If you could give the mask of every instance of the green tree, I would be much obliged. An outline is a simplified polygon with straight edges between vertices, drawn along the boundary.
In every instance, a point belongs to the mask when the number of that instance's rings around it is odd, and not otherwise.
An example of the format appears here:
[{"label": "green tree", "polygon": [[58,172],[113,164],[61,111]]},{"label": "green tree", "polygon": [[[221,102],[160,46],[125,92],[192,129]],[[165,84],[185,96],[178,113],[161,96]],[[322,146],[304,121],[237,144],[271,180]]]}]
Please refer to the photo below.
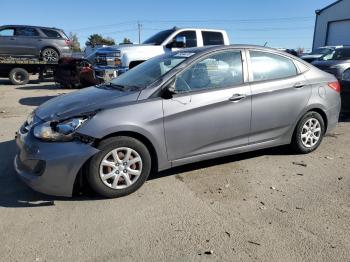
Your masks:
[{"label": "green tree", "polygon": [[87,40],[86,45],[96,46],[97,45],[115,45],[115,40],[109,37],[105,38],[102,35],[98,34],[93,34],[88,37],[88,42]]},{"label": "green tree", "polygon": [[78,39],[78,37],[76,33],[74,33],[70,32],[69,36],[71,49],[75,52],[81,52],[80,43]]},{"label": "green tree", "polygon": [[125,37],[123,40],[122,44],[132,44],[131,40],[130,39]]}]

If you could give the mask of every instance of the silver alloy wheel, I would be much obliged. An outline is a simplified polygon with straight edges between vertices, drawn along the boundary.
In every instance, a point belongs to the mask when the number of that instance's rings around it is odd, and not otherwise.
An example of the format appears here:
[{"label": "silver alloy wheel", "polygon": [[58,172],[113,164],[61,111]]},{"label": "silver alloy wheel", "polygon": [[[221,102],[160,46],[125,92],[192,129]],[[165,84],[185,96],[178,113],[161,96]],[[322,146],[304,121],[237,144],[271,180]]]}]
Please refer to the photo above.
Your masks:
[{"label": "silver alloy wheel", "polygon": [[301,137],[301,141],[304,146],[308,148],[310,148],[314,146],[319,140],[321,136],[321,132],[322,132],[320,121],[315,118],[309,118],[305,123],[302,128]]},{"label": "silver alloy wheel", "polygon": [[59,56],[56,50],[55,50],[51,48],[47,48],[43,50],[42,55],[44,61],[53,62],[58,61],[59,57]]},{"label": "silver alloy wheel", "polygon": [[130,186],[136,182],[140,176],[142,171],[142,160],[139,154],[134,150],[130,148],[126,147],[120,147],[113,150],[106,154],[101,162],[100,167],[100,177],[103,183],[107,186],[113,189],[121,189],[126,188]]}]

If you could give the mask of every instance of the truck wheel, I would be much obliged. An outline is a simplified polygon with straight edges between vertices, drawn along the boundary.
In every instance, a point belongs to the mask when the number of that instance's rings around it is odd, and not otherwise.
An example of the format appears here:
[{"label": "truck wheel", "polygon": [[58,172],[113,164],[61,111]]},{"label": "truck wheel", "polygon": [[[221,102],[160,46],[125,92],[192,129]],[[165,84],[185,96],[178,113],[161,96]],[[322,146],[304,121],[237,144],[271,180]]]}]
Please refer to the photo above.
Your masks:
[{"label": "truck wheel", "polygon": [[29,81],[29,74],[25,69],[21,68],[15,68],[11,70],[9,74],[9,78],[12,84],[17,85],[24,85],[28,83]]}]

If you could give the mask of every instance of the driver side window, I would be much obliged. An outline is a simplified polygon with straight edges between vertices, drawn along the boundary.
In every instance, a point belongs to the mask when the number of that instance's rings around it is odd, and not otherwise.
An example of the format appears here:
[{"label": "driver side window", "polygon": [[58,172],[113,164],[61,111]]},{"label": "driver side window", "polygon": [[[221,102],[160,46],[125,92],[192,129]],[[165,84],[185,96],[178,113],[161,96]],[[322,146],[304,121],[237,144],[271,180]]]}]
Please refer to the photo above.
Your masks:
[{"label": "driver side window", "polygon": [[194,64],[178,75],[175,82],[175,90],[180,93],[182,92],[195,91],[205,89],[219,88],[232,87],[243,83],[243,76],[241,52],[239,51],[227,51],[212,55]]},{"label": "driver side window", "polygon": [[187,48],[192,47],[197,47],[197,42],[196,31],[184,31],[179,33],[174,37],[174,41],[176,37],[180,36],[182,37],[183,35],[186,39],[186,46]]}]

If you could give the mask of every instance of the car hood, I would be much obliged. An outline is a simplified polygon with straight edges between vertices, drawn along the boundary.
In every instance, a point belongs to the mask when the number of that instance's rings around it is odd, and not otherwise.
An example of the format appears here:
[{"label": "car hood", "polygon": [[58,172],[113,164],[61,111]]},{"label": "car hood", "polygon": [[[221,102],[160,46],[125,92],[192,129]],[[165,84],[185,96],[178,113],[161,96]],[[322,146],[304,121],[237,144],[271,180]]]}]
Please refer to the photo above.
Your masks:
[{"label": "car hood", "polygon": [[130,102],[136,101],[140,93],[140,90],[122,90],[109,88],[102,86],[95,86],[87,88],[78,91],[56,97],[44,103],[35,110],[36,116],[45,121],[66,119],[72,117],[86,114],[113,107]]},{"label": "car hood", "polygon": [[313,61],[312,64],[313,65],[321,69],[328,68],[335,65],[342,63],[344,61],[334,60],[325,60],[327,61],[319,60],[315,60],[317,61]]},{"label": "car hood", "polygon": [[96,52],[97,55],[107,53],[113,52],[117,52],[119,51],[121,56],[126,53],[132,52],[138,55],[143,54],[150,54],[153,56],[156,54],[163,54],[164,52],[164,47],[159,45],[143,44],[126,44],[124,45],[116,46],[107,50],[108,49],[98,49]]}]

